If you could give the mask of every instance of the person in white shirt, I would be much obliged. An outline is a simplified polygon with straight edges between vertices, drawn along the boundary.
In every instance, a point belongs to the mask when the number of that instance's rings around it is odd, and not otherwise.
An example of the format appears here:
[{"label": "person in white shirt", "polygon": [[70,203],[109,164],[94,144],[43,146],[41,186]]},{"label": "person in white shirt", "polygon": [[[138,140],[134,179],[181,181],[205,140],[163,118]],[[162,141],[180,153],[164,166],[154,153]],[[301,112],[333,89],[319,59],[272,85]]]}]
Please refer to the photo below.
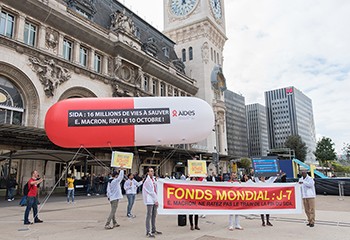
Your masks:
[{"label": "person in white shirt", "polygon": [[[121,226],[117,223],[115,216],[116,211],[118,206],[119,200],[123,198],[123,197],[120,184],[124,177],[124,170],[120,170],[118,174],[118,172],[114,172],[112,173],[112,177],[109,181],[108,185],[107,186],[107,196],[110,202],[111,206],[111,211],[105,225],[105,229],[114,229],[112,228]],[[110,223],[112,221],[113,221],[113,225],[111,228]]]},{"label": "person in white shirt", "polygon": [[[148,168],[147,173],[147,175],[146,179],[143,184],[143,189],[142,191],[144,204],[147,206],[146,223],[146,236],[149,237],[153,238],[156,236],[153,234],[162,234],[162,232],[157,231],[156,228],[156,217],[158,205],[157,193],[156,182],[154,178],[154,172],[153,168]],[[152,225],[152,230],[150,226],[150,225]]]},{"label": "person in white shirt", "polygon": [[186,180],[186,176],[182,173],[181,177],[179,178],[182,180]]},{"label": "person in white shirt", "polygon": [[[278,177],[277,176],[273,176],[269,177],[266,181],[264,176],[259,177],[261,178],[255,177],[255,183],[271,183],[275,182]],[[266,218],[266,223],[265,225],[264,214],[261,214],[262,226],[273,226],[269,220],[270,218],[270,214],[265,214]]]},{"label": "person in white shirt", "polygon": [[132,218],[136,217],[135,215],[131,214],[131,212],[133,205],[134,204],[137,191],[137,188],[143,184],[142,180],[138,182],[134,179],[134,175],[131,173],[130,173],[126,176],[128,176],[128,180],[126,180],[124,184],[124,188],[126,192],[127,200],[128,198],[127,213],[127,217]]},{"label": "person in white shirt", "polygon": [[315,221],[315,200],[316,196],[315,185],[314,179],[308,175],[306,171],[302,171],[302,176],[299,180],[299,184],[301,184],[301,193],[303,201],[304,209],[308,219],[308,222],[307,226],[312,227],[314,227]]},{"label": "person in white shirt", "polygon": [[[244,229],[240,226],[240,224],[239,215],[235,215],[231,214],[229,216],[229,230],[232,231],[235,229],[242,230]],[[228,182],[234,183],[235,184],[239,184],[240,182],[237,177],[237,173],[236,172],[232,172],[230,176],[230,178]],[[235,221],[233,221],[233,218],[235,218]]]}]

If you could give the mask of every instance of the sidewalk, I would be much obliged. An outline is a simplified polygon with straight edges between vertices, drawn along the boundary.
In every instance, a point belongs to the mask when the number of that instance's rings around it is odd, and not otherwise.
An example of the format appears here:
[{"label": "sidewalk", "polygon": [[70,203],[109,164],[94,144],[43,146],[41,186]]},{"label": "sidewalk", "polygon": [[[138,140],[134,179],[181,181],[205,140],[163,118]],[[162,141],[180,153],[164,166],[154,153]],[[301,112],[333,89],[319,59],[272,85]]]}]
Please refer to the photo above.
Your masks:
[{"label": "sidewalk", "polygon": [[[86,239],[96,240],[117,239],[145,239],[145,208],[139,193],[132,212],[137,215],[133,220],[126,217],[126,210],[127,202],[126,197],[120,201],[117,213],[117,221],[121,226],[111,230],[105,230],[104,225],[110,210],[110,205],[106,197],[100,196],[85,197],[81,196],[76,197],[76,204],[67,204],[64,196],[52,196],[43,207],[39,214],[40,219],[44,220],[44,223],[27,226],[23,225],[23,216],[25,208],[18,206],[19,198],[12,202],[1,200],[0,205],[0,222],[1,230],[0,239],[52,240]],[[305,214],[295,215],[271,215],[273,227],[262,227],[259,215],[241,216],[241,226],[245,229],[231,231],[227,230],[228,216],[216,216],[208,215],[204,218],[198,219],[201,230],[190,231],[188,224],[184,227],[177,226],[177,215],[157,215],[157,230],[162,231],[163,235],[158,235],[155,239],[180,240],[222,240],[226,239],[243,240],[270,240],[293,239],[342,240],[350,238],[350,197],[344,197],[344,200],[338,200],[338,196],[324,196],[318,195],[316,201],[316,223],[314,228],[306,227],[305,222]]]}]

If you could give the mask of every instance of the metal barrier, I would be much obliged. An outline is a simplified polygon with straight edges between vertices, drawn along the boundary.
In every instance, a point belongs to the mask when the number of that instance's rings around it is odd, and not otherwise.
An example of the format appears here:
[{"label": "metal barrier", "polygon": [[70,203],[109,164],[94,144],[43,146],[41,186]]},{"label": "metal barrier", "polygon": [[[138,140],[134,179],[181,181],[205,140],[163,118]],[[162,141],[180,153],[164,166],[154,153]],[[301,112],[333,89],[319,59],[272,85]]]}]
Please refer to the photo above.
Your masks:
[{"label": "metal barrier", "polygon": [[338,200],[344,200],[344,187],[345,181],[340,181],[338,182],[339,192],[339,196]]}]

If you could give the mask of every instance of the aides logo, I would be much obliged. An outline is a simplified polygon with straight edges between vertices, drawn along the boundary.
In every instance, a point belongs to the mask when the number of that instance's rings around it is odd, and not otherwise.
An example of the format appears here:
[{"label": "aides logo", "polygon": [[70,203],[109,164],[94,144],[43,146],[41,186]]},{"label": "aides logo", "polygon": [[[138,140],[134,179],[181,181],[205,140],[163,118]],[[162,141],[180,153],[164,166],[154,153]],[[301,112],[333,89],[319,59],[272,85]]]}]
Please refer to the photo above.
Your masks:
[{"label": "aides logo", "polygon": [[172,117],[191,117],[195,116],[195,110],[182,110],[176,111],[178,110],[173,110],[172,113]]}]

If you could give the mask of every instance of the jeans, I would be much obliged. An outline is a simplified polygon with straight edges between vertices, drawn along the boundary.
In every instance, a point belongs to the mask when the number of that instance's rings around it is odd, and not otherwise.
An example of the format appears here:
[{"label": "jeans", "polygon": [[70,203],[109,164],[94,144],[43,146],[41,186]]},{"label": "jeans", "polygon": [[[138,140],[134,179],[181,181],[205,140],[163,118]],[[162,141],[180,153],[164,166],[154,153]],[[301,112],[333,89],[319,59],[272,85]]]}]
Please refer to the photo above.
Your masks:
[{"label": "jeans", "polygon": [[147,205],[146,225],[146,233],[147,233],[151,232],[150,224],[151,222],[152,228],[152,232],[155,232],[156,231],[156,227],[155,225],[156,221],[157,207],[154,203],[153,205]]},{"label": "jeans", "polygon": [[131,214],[131,212],[133,205],[135,201],[136,194],[126,194],[127,196],[128,202],[127,211],[127,215]]},{"label": "jeans", "polygon": [[29,214],[32,207],[33,209],[33,215],[34,221],[37,221],[38,219],[38,201],[36,197],[28,197],[27,200],[27,204],[24,217],[24,223],[29,223]]},{"label": "jeans", "polygon": [[8,188],[8,199],[12,199],[14,196],[14,194],[15,188]]},{"label": "jeans", "polygon": [[91,192],[91,185],[89,184],[87,184],[87,192],[85,193],[90,194]]},{"label": "jeans", "polygon": [[115,216],[116,211],[118,206],[119,200],[119,199],[115,200],[110,201],[111,207],[111,211],[107,220],[106,225],[107,227],[110,223],[112,219],[113,222],[113,224],[114,226],[117,222]]},{"label": "jeans", "polygon": [[74,201],[74,189],[68,189],[67,198],[67,202],[69,202],[69,201],[70,195],[73,203]]}]

